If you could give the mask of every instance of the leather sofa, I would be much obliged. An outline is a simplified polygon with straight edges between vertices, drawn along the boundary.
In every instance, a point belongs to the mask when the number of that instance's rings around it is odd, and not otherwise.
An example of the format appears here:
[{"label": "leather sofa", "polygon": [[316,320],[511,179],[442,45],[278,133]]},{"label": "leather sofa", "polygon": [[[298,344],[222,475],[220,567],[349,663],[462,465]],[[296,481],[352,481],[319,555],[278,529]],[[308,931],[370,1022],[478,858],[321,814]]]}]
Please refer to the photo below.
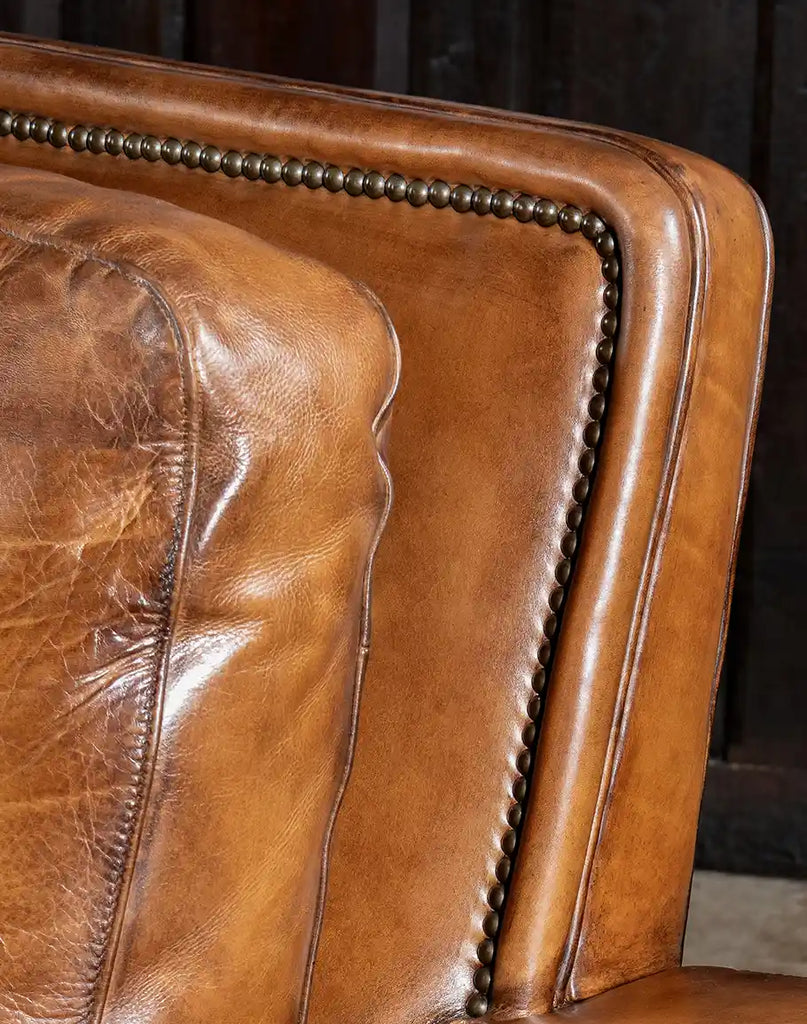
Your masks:
[{"label": "leather sofa", "polygon": [[[774,262],[768,223],[755,195],[731,173],[696,155],[620,132],[494,111],[343,90],[0,36],[0,427],[6,488],[0,508],[7,669],[0,679],[0,1019],[78,1024],[444,1024],[460,1020],[750,1024],[807,1021],[807,981],[680,966],[697,820],[759,399]],[[396,496],[388,523],[387,425],[398,374],[397,331],[403,361],[388,450]]]}]

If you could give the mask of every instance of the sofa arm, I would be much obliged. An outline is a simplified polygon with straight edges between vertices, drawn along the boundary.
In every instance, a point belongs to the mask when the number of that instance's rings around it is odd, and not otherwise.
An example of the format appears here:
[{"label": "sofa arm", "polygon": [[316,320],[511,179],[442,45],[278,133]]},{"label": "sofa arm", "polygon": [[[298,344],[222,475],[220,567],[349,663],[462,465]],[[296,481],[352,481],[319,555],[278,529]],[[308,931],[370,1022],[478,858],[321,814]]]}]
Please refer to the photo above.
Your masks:
[{"label": "sofa arm", "polygon": [[548,1024],[552,1022],[576,1024],[803,1024],[807,1019],[807,979],[706,967],[690,967],[669,970],[622,986],[582,1002],[567,1005],[555,1013],[522,1019],[507,1024]]}]

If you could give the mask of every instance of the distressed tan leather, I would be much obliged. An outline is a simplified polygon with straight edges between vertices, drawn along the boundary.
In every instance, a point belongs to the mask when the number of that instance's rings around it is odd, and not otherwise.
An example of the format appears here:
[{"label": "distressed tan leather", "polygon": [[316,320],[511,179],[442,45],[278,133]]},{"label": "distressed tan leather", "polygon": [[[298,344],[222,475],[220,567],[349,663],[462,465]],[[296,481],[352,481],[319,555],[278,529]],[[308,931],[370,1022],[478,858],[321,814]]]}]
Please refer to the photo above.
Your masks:
[{"label": "distressed tan leather", "polygon": [[231,227],[143,197],[105,191],[58,176],[0,166],[0,604],[5,656],[0,683],[0,1017],[3,1022],[294,1021],[299,1012],[318,926],[327,842],[347,767],[357,690],[368,639],[365,607],[369,566],[388,501],[387,473],[378,453],[378,436],[397,374],[396,347],[388,323],[366,291],[310,261],[283,253]]},{"label": "distressed tan leather", "polygon": [[[218,153],[263,154],[430,183],[487,187],[595,212],[615,238],[621,271],[615,356],[599,349],[607,309],[601,256],[580,231],[432,205],[256,180],[172,164],[0,137],[0,162],[45,168],[203,211],[366,282],[384,303],[401,337],[404,369],[390,456],[397,501],[379,553],[373,599],[374,646],[362,699],[355,766],[337,823],[308,1017],[311,1024],[442,1024],[484,1011],[501,1021],[540,1014],[679,963],[712,705],[720,665],[761,380],[772,278],[772,248],[767,221],[755,196],[734,175],[693,154],[618,131],[398,97],[385,97],[77,48],[0,40],[0,108],[77,124],[213,145]],[[533,682],[541,689],[540,661],[549,659],[545,714],[532,738]],[[496,933],[492,989],[478,973],[487,930]],[[506,903],[494,922],[489,901],[509,856]],[[511,823],[521,814],[517,850],[509,855]],[[516,806],[527,772],[530,794]],[[596,405],[608,380],[606,412]]]}]

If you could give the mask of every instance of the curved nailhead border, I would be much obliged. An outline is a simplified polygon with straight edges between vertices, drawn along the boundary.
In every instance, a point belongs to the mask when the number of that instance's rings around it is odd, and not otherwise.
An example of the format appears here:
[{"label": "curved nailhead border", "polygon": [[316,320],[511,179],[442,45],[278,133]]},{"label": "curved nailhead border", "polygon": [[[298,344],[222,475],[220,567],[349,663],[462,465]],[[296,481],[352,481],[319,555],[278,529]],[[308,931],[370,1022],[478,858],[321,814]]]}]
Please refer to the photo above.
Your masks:
[{"label": "curved nailhead border", "polygon": [[496,217],[549,228],[557,225],[568,234],[579,232],[590,242],[601,260],[604,311],[596,353],[598,366],[593,375],[588,422],[582,434],[582,452],[578,461],[579,476],[572,490],[573,503],[566,516],[567,530],[559,543],[560,557],[555,573],[556,584],[549,595],[525,725],[516,762],[518,773],[511,790],[512,800],[507,815],[508,827],[500,840],[501,854],[495,871],[496,881],[489,892],[482,927],[485,936],[476,949],[479,963],[474,975],[474,991],[465,1003],[468,1016],[476,1018],[487,1013],[500,919],[507,895],[507,883],[517,846],[542,709],[548,666],[568,583],[599,441],[618,320],[620,268],[615,237],[598,214],[519,192],[458,184],[452,186],[441,180],[406,179],[402,174],[352,168],[346,172],[337,166],[261,153],[223,150],[213,145],[99,127],[73,126],[41,116],[32,116],[0,109],[0,135],[81,152],[177,165],[237,178],[318,189],[410,204],[414,207],[450,208],[459,213],[492,214]]}]

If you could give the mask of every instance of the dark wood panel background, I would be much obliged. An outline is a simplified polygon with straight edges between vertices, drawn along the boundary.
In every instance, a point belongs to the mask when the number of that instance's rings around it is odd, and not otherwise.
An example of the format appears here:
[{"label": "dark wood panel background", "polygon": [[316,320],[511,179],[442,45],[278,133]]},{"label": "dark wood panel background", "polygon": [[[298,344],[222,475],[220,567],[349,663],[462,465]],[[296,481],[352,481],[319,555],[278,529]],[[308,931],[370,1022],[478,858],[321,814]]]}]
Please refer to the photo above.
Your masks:
[{"label": "dark wood panel background", "polygon": [[807,687],[802,630],[807,622],[807,354],[802,304],[807,272],[807,0],[622,0],[608,5],[591,0],[256,0],[0,0],[0,28],[284,75],[518,109],[630,129],[706,153],[750,180],[765,201],[773,222],[778,265],[768,370],[726,661],[701,824],[699,858],[702,865],[746,871],[807,876]]}]

